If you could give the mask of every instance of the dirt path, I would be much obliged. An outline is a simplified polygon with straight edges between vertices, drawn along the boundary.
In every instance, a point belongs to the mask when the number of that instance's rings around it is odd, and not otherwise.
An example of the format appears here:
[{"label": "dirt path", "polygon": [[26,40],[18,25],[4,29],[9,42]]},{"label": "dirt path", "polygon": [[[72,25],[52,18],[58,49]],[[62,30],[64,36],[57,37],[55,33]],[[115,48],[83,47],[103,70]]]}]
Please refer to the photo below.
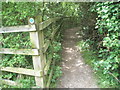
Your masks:
[{"label": "dirt path", "polygon": [[76,45],[77,41],[80,40],[78,35],[77,34],[77,30],[78,32],[79,28],[72,28],[74,29],[69,29],[64,31],[63,36],[64,34],[63,40],[64,40],[62,44],[63,45],[62,58],[63,59],[62,63],[62,67],[63,75],[60,79],[60,82],[58,84],[58,88],[97,88],[97,86],[94,78],[93,77],[93,73],[90,67],[84,63],[83,58],[81,56],[80,51],[78,51],[78,49]]}]

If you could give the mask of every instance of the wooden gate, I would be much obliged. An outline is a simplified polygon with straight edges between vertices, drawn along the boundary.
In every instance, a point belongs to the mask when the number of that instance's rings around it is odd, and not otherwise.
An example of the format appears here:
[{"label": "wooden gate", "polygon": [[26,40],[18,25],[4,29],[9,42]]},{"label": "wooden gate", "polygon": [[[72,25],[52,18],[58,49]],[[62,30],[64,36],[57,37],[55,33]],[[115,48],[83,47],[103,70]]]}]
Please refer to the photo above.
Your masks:
[{"label": "wooden gate", "polygon": [[[47,75],[51,62],[54,63],[56,62],[52,60],[52,57],[47,60],[46,59],[46,52],[52,40],[53,40],[56,33],[60,26],[59,24],[57,27],[53,25],[53,32],[52,32],[50,37],[51,37],[45,44],[44,39],[44,35],[43,30],[51,24],[53,24],[57,21],[61,19],[61,17],[58,17],[52,18],[42,22],[42,18],[41,16],[37,16],[35,19],[35,24],[26,25],[22,26],[6,27],[0,28],[0,35],[1,33],[5,33],[22,32],[29,32],[30,34],[30,38],[32,45],[32,49],[19,49],[19,50],[7,48],[0,48],[0,54],[15,54],[28,55],[32,55],[33,64],[34,70],[30,69],[21,68],[15,67],[1,67],[1,71],[3,71],[15,73],[21,74],[30,75],[35,77],[36,85],[37,86],[41,87],[42,88],[49,87],[50,83],[50,82],[52,75],[53,70],[51,70],[51,72],[49,76],[49,78],[46,83],[45,80],[46,82],[45,77]],[[10,85],[17,85],[17,83],[13,81],[9,80],[2,79],[2,83]]]}]

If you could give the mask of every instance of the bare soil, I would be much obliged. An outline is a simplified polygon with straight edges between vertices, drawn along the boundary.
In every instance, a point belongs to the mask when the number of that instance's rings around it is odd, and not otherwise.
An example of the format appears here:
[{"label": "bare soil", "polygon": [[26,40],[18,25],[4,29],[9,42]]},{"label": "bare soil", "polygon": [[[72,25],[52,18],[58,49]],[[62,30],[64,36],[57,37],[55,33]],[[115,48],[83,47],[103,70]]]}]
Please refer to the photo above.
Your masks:
[{"label": "bare soil", "polygon": [[80,37],[77,32],[79,31],[79,28],[75,28],[71,29],[68,29],[63,32],[63,37],[62,48],[63,46],[62,55],[62,68],[63,74],[61,78],[59,80],[58,86],[56,87],[61,88],[96,88],[98,87],[96,83],[96,81],[94,77],[92,69],[86,64],[85,63],[79,50],[77,46],[77,42],[80,41]]}]

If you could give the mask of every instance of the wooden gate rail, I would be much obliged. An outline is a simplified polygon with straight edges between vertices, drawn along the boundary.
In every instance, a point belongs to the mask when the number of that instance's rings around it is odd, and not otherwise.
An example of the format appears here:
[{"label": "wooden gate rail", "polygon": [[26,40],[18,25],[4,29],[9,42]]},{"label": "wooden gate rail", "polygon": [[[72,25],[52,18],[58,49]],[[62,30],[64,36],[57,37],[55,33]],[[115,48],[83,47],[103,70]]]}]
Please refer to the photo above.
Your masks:
[{"label": "wooden gate rail", "polygon": [[[19,32],[28,32],[37,31],[36,27],[35,28],[35,24],[33,25],[29,25],[19,26],[5,27],[0,28],[0,33],[6,33]],[[60,19],[60,17],[56,17],[56,18],[49,19],[43,22],[39,23],[39,30],[38,31],[43,30],[51,24],[56,21]]]},{"label": "wooden gate rail", "polygon": [[22,68],[8,67],[2,67],[1,70],[2,71],[12,72],[15,73],[28,75],[33,76],[37,76],[37,77],[41,76],[40,72],[41,74],[41,71],[37,71],[29,69]]},{"label": "wooden gate rail", "polygon": [[0,48],[0,54],[15,54],[28,55],[39,55],[39,50],[37,49],[17,49],[19,50],[14,49],[4,48]]},{"label": "wooden gate rail", "polygon": [[2,78],[1,83],[7,84],[5,85],[15,86],[22,87],[22,84],[19,83],[11,80],[3,79]]},{"label": "wooden gate rail", "polygon": [[[38,86],[42,88],[49,87],[50,83],[50,79],[52,74],[50,74],[48,81],[49,82],[44,82],[46,81],[45,78],[45,74],[46,76],[49,69],[50,65],[52,61],[52,57],[48,58],[50,59],[46,61],[46,52],[51,42],[51,40],[53,40],[56,33],[60,26],[59,24],[57,28],[53,28],[53,31],[50,37],[51,37],[50,40],[48,40],[45,44],[44,41],[44,35],[43,30],[48,27],[48,26],[54,22],[56,22],[56,21],[61,19],[61,17],[58,17],[52,18],[42,22],[42,18],[41,16],[37,16],[35,19],[35,24],[20,26],[4,27],[0,28],[0,33],[5,33],[22,32],[30,32],[30,38],[32,45],[32,49],[19,49],[15,50],[17,49],[5,48],[0,48],[0,54],[17,54],[28,55],[32,55],[34,70],[30,69],[21,68],[15,67],[1,67],[0,70],[2,71],[11,72],[15,73],[28,75],[33,76],[35,76],[36,86]],[[19,85],[15,82],[10,80],[2,79],[2,83],[10,85]],[[52,70],[51,70],[52,72],[54,71]],[[38,21],[39,20],[41,21]]]},{"label": "wooden gate rail", "polygon": [[54,38],[55,35],[57,31],[60,27],[60,24],[58,27],[54,29],[49,39],[51,40],[49,40],[44,44],[43,48],[44,48],[43,52],[45,53],[47,50],[51,42]]}]

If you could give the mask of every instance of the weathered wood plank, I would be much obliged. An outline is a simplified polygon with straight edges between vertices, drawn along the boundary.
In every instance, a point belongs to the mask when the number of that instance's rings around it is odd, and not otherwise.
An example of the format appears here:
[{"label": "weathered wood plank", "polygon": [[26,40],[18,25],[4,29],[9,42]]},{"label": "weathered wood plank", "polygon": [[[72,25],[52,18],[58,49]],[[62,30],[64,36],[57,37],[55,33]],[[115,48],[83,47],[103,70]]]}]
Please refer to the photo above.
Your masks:
[{"label": "weathered wood plank", "polygon": [[[32,48],[35,48],[40,49],[40,43],[39,45],[40,40],[39,42],[39,36],[38,32],[30,32],[30,39],[32,44]],[[41,60],[40,55],[38,56],[32,56],[33,62],[34,70],[40,70],[42,68],[41,65]],[[43,79],[44,78],[36,77],[35,76],[36,86],[38,86],[43,87],[44,85],[44,83],[42,82],[44,82]]]},{"label": "weathered wood plank", "polygon": [[43,31],[40,31],[39,34],[40,46],[41,51],[40,52],[41,64],[41,69],[43,72],[42,71],[43,77],[42,76],[43,80],[43,87],[41,88],[45,88],[45,78],[44,69],[46,62],[46,55],[43,53],[42,48],[43,50],[44,40],[44,35]]},{"label": "weathered wood plank", "polygon": [[27,75],[40,77],[41,75],[40,76],[41,71],[29,69],[22,68],[8,67],[4,67],[0,68],[1,71],[4,71],[16,73],[23,74]]},{"label": "weathered wood plank", "polygon": [[49,40],[44,44],[43,48],[43,52],[44,54],[47,50],[50,44],[50,40]]},{"label": "weathered wood plank", "polygon": [[42,50],[44,43],[44,38],[43,31],[38,31],[40,30],[39,27],[40,27],[39,22],[42,22],[43,24],[42,20],[42,16],[38,16],[35,18],[35,22],[37,31],[35,32],[30,32],[30,37],[32,44],[32,48],[35,48],[40,49],[40,56],[35,56],[31,57],[33,58],[33,65],[35,70],[39,70],[43,72],[41,74],[43,77],[35,77],[36,85],[37,86],[41,86],[39,87],[44,88],[45,87],[45,83],[44,80],[45,82],[44,77],[44,70],[43,71],[45,63],[44,57],[45,59],[43,52],[42,54]]},{"label": "weathered wood plank", "polygon": [[50,37],[51,37],[51,41],[52,39],[53,41],[54,37],[59,29],[61,25],[62,24],[59,25],[55,28],[54,24],[53,27],[53,31]]},{"label": "weathered wood plank", "polygon": [[42,30],[49,26],[50,24],[62,18],[60,17],[55,17],[57,18],[52,18],[40,23],[39,26],[39,30]]},{"label": "weathered wood plank", "polygon": [[39,50],[37,49],[21,49],[15,50],[17,49],[4,48],[0,48],[0,54],[16,54],[29,55],[39,55]]},{"label": "weathered wood plank", "polygon": [[19,32],[27,32],[36,31],[35,25],[26,25],[22,26],[18,26],[4,27],[0,28],[0,33],[6,33]]},{"label": "weathered wood plank", "polygon": [[[6,33],[19,32],[29,32],[36,31],[35,25],[26,25],[22,26],[18,26],[4,27],[0,28],[0,33]],[[42,30],[49,26],[50,24],[60,19],[60,17],[55,17],[57,18],[52,18],[47,20],[40,23],[39,24],[39,30]]]},{"label": "weathered wood plank", "polygon": [[56,33],[58,30],[60,26],[60,25],[56,28],[54,28],[52,33],[50,37],[50,40],[49,40],[44,44],[43,49],[44,54],[47,50],[51,42],[49,41],[52,40],[53,40],[55,35],[56,35]]},{"label": "weathered wood plank", "polygon": [[52,61],[52,57],[51,56],[48,60],[48,62],[47,62],[45,67],[44,69],[44,73],[46,76],[50,67],[50,65]]},{"label": "weathered wood plank", "polygon": [[[48,88],[49,88],[51,81],[53,73],[53,69],[54,69],[52,66],[49,76],[46,86]],[[55,59],[53,62],[53,67],[55,64]]]},{"label": "weathered wood plank", "polygon": [[11,80],[3,79],[1,80],[2,84],[4,84],[12,86],[17,86],[22,87],[22,84],[19,83]]}]

